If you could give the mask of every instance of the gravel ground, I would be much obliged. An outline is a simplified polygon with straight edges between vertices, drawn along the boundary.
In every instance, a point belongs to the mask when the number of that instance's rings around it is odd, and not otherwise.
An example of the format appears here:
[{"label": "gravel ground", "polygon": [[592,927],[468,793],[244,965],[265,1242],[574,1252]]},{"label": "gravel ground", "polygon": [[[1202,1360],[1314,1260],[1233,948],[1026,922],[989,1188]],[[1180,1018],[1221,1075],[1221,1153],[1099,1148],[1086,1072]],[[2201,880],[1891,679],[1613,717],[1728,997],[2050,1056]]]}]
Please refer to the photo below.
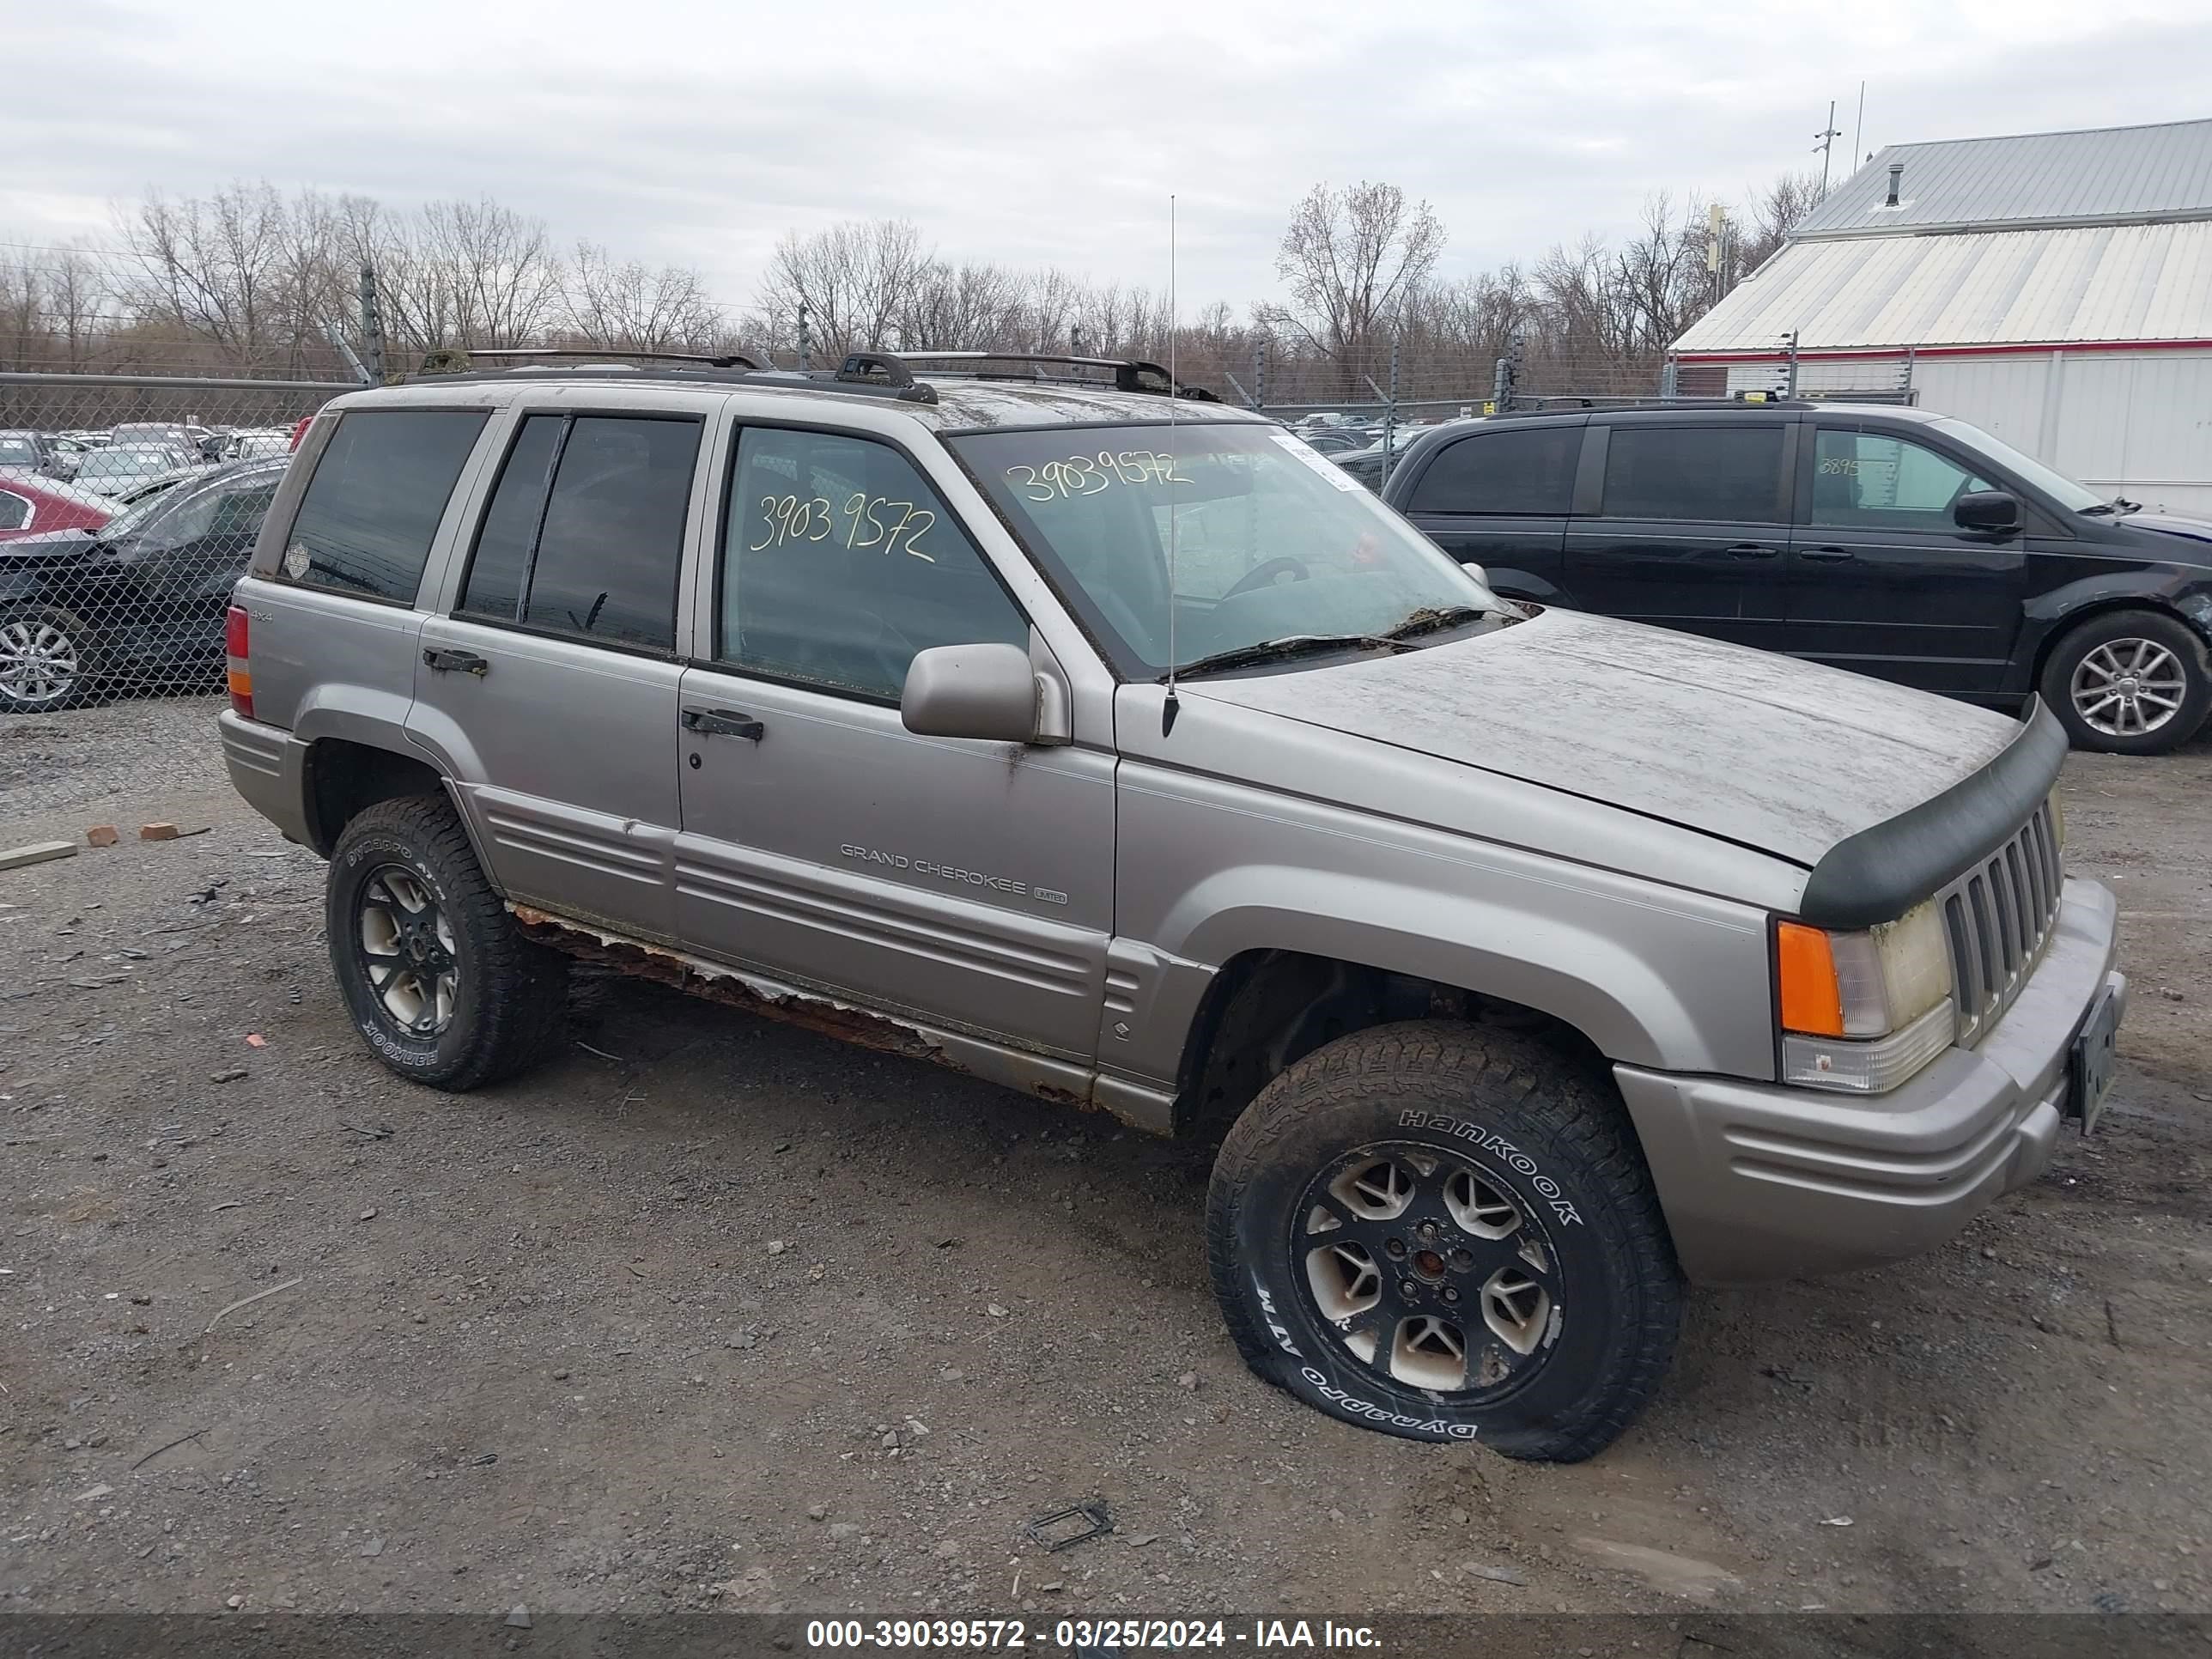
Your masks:
[{"label": "gravel ground", "polygon": [[[2136,995],[2107,1132],[2063,1139],[2056,1168],[1933,1258],[1875,1273],[1693,1298],[1680,1364],[1660,1400],[1618,1447],[1585,1466],[1553,1469],[1364,1434],[1304,1411],[1249,1376],[1224,1336],[1205,1284],[1200,1219],[1206,1157],[927,1067],[611,977],[580,981],[567,1051],[524,1080],[463,1100],[399,1084],[371,1060],[342,1016],[320,939],[321,865],[242,808],[223,781],[204,700],[148,701],[0,726],[0,847],[161,818],[210,830],[0,875],[0,1606],[25,1611],[771,1609],[909,1613],[1742,1609],[2199,1610],[2212,1603],[2212,1439],[2203,1418],[2212,1339],[2206,1125],[2212,952],[2212,741],[2160,761],[2076,757],[2065,787],[2073,868],[2116,883]],[[1019,1537],[1032,1516],[1097,1498],[1116,1517],[1112,1536],[1048,1557]]]}]

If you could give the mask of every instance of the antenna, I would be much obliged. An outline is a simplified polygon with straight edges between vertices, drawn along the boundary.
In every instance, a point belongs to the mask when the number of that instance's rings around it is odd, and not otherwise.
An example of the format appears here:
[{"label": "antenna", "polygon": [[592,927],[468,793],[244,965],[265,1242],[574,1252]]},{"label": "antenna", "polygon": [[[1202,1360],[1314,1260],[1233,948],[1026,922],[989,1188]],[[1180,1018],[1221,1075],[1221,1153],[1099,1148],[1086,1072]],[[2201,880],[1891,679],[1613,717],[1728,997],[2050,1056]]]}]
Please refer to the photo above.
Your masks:
[{"label": "antenna", "polygon": [[1841,133],[1834,127],[1835,101],[1831,100],[1826,120],[1821,131],[1816,134],[1815,150],[1822,155],[1823,164],[1820,194],[1824,198],[1827,189],[1832,140]]},{"label": "antenna", "polygon": [[1167,472],[1170,541],[1168,554],[1168,652],[1170,659],[1165,700],[1163,706],[1162,738],[1170,735],[1180,708],[1176,686],[1176,580],[1179,529],[1175,495],[1177,453],[1175,442],[1177,411],[1177,382],[1176,370],[1177,319],[1176,239],[1176,196],[1170,193],[1169,299],[1169,404],[1171,460]]}]

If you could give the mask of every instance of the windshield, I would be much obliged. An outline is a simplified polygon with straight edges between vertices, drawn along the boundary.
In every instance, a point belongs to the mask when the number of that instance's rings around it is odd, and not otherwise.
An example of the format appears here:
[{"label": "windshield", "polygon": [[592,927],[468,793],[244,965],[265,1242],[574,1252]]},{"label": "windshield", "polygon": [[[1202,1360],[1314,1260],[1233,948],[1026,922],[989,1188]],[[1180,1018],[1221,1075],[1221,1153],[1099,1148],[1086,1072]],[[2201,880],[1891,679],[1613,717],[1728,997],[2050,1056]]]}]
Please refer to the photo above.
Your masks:
[{"label": "windshield", "polygon": [[0,434],[0,466],[35,465],[40,464],[41,458],[36,445],[29,439]]},{"label": "windshield", "polygon": [[1972,424],[1943,416],[1932,422],[1931,426],[2021,477],[2025,482],[2047,493],[2062,508],[2075,512],[2102,504],[2104,498]]},{"label": "windshield", "polygon": [[79,471],[81,477],[103,477],[149,475],[172,470],[183,464],[179,459],[161,451],[106,449],[88,456]]},{"label": "windshield", "polygon": [[[1383,635],[1425,614],[1500,608],[1484,585],[1340,470],[1289,433],[1265,424],[1207,423],[1004,430],[947,440],[1016,532],[1054,578],[1130,678],[1153,676],[1272,641]],[[1174,643],[1170,650],[1170,569],[1173,547]]]}]

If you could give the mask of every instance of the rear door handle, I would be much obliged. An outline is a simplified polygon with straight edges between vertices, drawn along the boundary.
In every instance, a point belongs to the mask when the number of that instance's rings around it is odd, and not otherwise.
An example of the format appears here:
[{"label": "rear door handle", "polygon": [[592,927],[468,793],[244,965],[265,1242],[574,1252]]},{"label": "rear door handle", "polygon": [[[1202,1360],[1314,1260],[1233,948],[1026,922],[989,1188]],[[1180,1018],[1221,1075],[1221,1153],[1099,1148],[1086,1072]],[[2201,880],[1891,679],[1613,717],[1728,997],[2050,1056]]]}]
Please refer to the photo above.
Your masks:
[{"label": "rear door handle", "polygon": [[489,664],[483,656],[468,651],[428,647],[422,653],[422,661],[432,670],[439,672],[464,672],[480,678],[488,673]]},{"label": "rear door handle", "polygon": [[1809,562],[1837,562],[1852,561],[1856,556],[1851,550],[1838,546],[1820,546],[1799,549],[1800,556]]},{"label": "rear door handle", "polygon": [[682,723],[685,729],[704,735],[726,735],[758,742],[764,737],[764,725],[761,720],[735,711],[712,709],[684,708],[682,713]]},{"label": "rear door handle", "polygon": [[1760,558],[1776,556],[1778,548],[1768,544],[1753,543],[1741,543],[1731,545],[1725,550],[1732,556],[1741,558]]}]

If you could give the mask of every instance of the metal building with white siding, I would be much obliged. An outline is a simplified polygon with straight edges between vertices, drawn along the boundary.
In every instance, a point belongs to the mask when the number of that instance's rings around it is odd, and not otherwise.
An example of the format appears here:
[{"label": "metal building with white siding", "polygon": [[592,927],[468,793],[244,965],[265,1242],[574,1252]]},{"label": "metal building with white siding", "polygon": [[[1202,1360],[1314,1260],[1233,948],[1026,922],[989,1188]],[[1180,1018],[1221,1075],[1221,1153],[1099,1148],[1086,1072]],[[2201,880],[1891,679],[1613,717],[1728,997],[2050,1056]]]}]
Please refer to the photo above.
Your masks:
[{"label": "metal building with white siding", "polygon": [[1890,146],[1829,196],[1777,253],[1674,343],[1675,383],[1681,392],[1796,389],[1808,394],[1910,386],[1917,405],[1970,421],[2093,488],[2175,511],[2212,514],[2212,119],[2151,125]]}]

